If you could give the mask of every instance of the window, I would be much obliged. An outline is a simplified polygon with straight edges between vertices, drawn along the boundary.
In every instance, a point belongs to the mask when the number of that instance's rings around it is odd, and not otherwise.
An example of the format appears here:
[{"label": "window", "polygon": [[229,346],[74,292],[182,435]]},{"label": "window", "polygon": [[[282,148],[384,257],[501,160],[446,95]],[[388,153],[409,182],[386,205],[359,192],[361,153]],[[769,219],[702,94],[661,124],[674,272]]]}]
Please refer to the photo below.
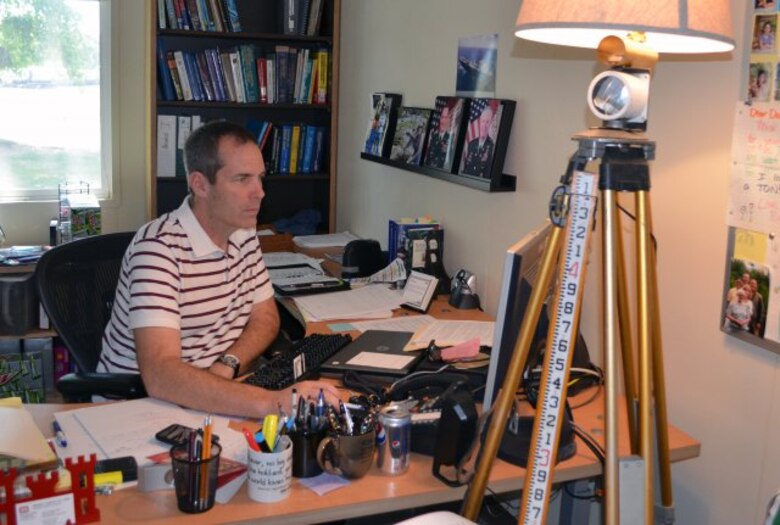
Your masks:
[{"label": "window", "polygon": [[103,198],[110,196],[110,141],[109,65],[110,49],[108,0],[0,0],[0,123],[0,201],[45,200],[56,199],[59,184],[89,183],[91,193]]}]

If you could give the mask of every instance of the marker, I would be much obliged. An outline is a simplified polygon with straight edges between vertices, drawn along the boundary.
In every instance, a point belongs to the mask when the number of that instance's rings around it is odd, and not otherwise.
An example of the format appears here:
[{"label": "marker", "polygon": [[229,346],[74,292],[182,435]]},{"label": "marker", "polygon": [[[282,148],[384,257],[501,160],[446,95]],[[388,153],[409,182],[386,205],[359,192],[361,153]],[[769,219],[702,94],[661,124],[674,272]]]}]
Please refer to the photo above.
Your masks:
[{"label": "marker", "polygon": [[64,433],[62,429],[57,420],[53,420],[53,428],[58,445],[63,448],[66,448],[68,444]]},{"label": "marker", "polygon": [[278,416],[274,414],[270,414],[265,416],[262,427],[262,432],[264,436],[270,450],[273,452],[278,432]]},{"label": "marker", "polygon": [[249,430],[244,427],[243,426],[242,431],[248,443],[248,445],[252,450],[256,452],[260,452],[260,448],[257,442],[254,437]]}]

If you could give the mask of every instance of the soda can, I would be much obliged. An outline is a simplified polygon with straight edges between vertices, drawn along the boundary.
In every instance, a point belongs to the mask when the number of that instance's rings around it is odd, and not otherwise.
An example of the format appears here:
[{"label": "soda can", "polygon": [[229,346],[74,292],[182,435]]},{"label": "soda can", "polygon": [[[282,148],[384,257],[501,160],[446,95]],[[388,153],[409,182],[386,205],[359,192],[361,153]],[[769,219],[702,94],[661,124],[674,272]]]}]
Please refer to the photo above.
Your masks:
[{"label": "soda can", "polygon": [[408,469],[410,458],[411,416],[407,409],[396,405],[389,405],[381,410],[379,416],[379,422],[385,435],[383,441],[378,444],[378,466],[382,472],[392,475],[402,474]]}]

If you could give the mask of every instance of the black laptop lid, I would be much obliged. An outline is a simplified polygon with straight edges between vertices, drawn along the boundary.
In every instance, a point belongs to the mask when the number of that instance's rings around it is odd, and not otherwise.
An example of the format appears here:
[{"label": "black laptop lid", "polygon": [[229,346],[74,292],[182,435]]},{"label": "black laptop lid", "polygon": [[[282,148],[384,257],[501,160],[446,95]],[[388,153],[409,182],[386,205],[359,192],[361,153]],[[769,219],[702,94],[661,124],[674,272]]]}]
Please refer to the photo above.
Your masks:
[{"label": "black laptop lid", "polygon": [[367,330],[361,335],[330,358],[320,368],[320,372],[325,375],[340,375],[347,371],[352,371],[360,373],[385,377],[404,377],[413,370],[423,355],[423,351],[406,352],[402,350],[413,334],[409,332],[386,331],[380,330]]}]

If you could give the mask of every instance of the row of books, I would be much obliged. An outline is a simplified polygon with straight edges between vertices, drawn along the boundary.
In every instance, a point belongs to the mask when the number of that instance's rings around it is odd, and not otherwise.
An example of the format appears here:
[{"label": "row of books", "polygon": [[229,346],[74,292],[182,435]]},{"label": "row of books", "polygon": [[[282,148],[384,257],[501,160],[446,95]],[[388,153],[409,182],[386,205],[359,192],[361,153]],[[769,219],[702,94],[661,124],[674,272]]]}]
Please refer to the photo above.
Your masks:
[{"label": "row of books", "polygon": [[321,173],[326,170],[327,130],[324,126],[318,126],[302,124],[286,124],[274,125],[266,122],[268,131],[261,130],[259,137],[262,147],[267,173],[272,174],[286,174],[293,175],[300,174]]},{"label": "row of books", "polygon": [[235,0],[157,0],[158,16],[158,29],[169,29],[220,32],[241,32],[241,25]]},{"label": "row of books", "polygon": [[[289,123],[275,124],[269,121],[250,120],[245,127],[257,137],[257,142],[263,153],[267,174],[295,174],[320,173],[326,170],[327,142],[327,129],[323,126],[308,125],[299,123]],[[189,134],[205,122],[200,115],[177,115],[159,114],[157,122],[157,176],[161,178],[186,177],[184,161],[184,147]]]},{"label": "row of books", "polygon": [[299,35],[316,36],[319,32],[325,0],[280,0],[281,3],[280,10],[282,21],[282,33],[288,35]]},{"label": "row of books", "polygon": [[283,103],[326,104],[328,100],[328,77],[330,53],[327,49],[298,48],[286,45],[276,45],[273,50],[259,54],[253,45],[245,44],[226,49],[212,48],[195,51],[179,50],[165,50],[162,40],[158,39],[157,57],[158,65],[158,80],[161,100],[206,101],[252,103]]}]

